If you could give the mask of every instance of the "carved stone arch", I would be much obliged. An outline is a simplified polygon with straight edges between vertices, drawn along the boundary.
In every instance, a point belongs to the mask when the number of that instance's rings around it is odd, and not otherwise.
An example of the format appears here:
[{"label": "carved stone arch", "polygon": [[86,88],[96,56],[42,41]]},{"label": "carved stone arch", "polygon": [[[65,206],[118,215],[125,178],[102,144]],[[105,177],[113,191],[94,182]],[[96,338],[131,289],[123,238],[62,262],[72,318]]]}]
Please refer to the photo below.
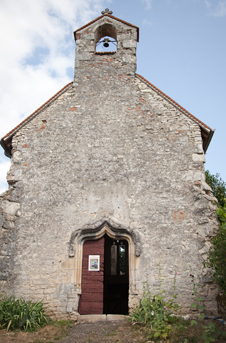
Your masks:
[{"label": "carved stone arch", "polygon": [[107,36],[113,38],[117,43],[117,31],[115,26],[111,24],[107,23],[104,23],[96,28],[94,35],[94,42],[95,52],[96,50],[96,46],[100,39]]},{"label": "carved stone arch", "polygon": [[113,239],[121,239],[127,240],[128,244],[129,272],[129,288],[130,294],[136,294],[136,257],[139,257],[141,253],[141,245],[140,240],[139,233],[127,227],[127,228],[115,223],[108,218],[104,218],[104,220],[91,224],[89,224],[76,231],[71,235],[69,251],[69,257],[75,257],[75,275],[74,282],[76,286],[78,294],[81,294],[82,265],[83,253],[83,245],[85,241],[90,240],[96,240],[101,238],[106,234]]}]

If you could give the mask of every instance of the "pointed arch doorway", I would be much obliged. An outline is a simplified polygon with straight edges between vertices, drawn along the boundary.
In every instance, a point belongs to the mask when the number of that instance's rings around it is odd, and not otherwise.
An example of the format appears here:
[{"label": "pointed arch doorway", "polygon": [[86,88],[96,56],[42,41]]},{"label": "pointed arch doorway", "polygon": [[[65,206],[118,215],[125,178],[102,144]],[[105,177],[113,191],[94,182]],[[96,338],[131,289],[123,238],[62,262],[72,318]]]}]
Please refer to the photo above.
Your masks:
[{"label": "pointed arch doorway", "polygon": [[[111,300],[114,304],[116,298],[122,298],[122,294],[116,291],[117,287],[121,289],[127,290],[127,296],[123,295],[126,305],[123,305],[123,312],[128,312],[128,308],[134,304],[134,298],[136,298],[138,293],[136,287],[136,259],[142,254],[142,247],[139,233],[137,230],[125,227],[112,221],[110,218],[103,218],[103,220],[84,226],[80,229],[73,232],[70,239],[69,246],[69,258],[74,258],[74,283],[76,288],[76,292],[79,298],[77,303],[78,305],[78,312],[81,314],[101,314],[105,312],[115,312],[119,311],[111,308]],[[118,286],[121,284],[117,280],[113,283],[113,275],[108,275],[111,268],[112,254],[110,251],[115,249],[116,254],[116,248],[110,248],[117,244],[117,264],[120,260],[120,251],[126,258],[125,269],[127,272],[125,284],[129,286]],[[82,286],[83,274],[88,281],[90,273],[94,273],[93,275],[99,275],[99,282],[94,282],[90,283],[89,281]],[[99,268],[99,271],[94,271],[88,270],[89,262],[92,268]],[[117,265],[116,277],[120,275],[120,266]],[[88,298],[92,301],[87,301],[86,307],[80,304]],[[119,248],[120,245],[125,245],[125,254],[123,248]],[[98,289],[100,292],[94,292],[93,289]],[[101,305],[96,306],[100,301]],[[125,272],[121,268],[121,273]],[[91,302],[96,304],[91,306]],[[96,254],[100,256],[95,258]],[[95,248],[95,241],[97,245]]]},{"label": "pointed arch doorway", "polygon": [[86,240],[83,245],[82,273],[81,288],[81,294],[79,304],[79,314],[128,314],[129,281],[129,268],[128,245],[128,241],[122,237],[116,237],[112,238],[106,232],[104,236],[96,240]]}]

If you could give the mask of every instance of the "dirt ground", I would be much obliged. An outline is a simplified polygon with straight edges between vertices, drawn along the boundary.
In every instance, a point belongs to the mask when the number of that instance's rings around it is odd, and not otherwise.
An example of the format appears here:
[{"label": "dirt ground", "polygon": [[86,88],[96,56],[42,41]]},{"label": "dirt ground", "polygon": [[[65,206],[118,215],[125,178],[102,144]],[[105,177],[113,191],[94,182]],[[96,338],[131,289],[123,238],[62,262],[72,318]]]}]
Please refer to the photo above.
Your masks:
[{"label": "dirt ground", "polygon": [[142,333],[136,330],[131,330],[131,325],[126,322],[116,322],[106,321],[108,322],[88,323],[82,323],[74,326],[70,329],[68,337],[61,341],[61,343],[85,343],[89,342],[96,343],[121,342],[125,343],[140,342],[147,342]]},{"label": "dirt ground", "polygon": [[[105,321],[107,322],[85,323],[79,323],[72,326],[69,330],[65,328],[62,334],[62,327],[51,325],[42,328],[35,332],[8,332],[5,330],[0,330],[0,342],[4,343],[56,343],[54,342],[63,343],[115,343],[119,342],[126,343],[135,343],[137,342],[142,343],[147,341],[139,330],[134,330],[131,325],[124,321],[120,322],[112,321]],[[69,336],[66,336],[68,332]]]},{"label": "dirt ground", "polygon": [[[88,323],[73,323],[73,324],[66,322],[58,323],[53,323],[39,329],[35,332],[28,332],[14,331],[8,332],[5,330],[0,330],[0,343],[77,343],[142,343],[146,342],[155,343],[154,341],[146,339],[142,328],[138,326],[132,326],[126,321],[102,321],[104,322]],[[164,343],[199,343],[204,341],[198,338],[200,333],[200,327],[191,327],[189,325],[185,334],[180,334],[176,337],[173,337],[169,340],[164,341]],[[226,333],[226,326],[224,326],[220,323],[215,321],[211,321],[207,320],[205,325],[211,322],[215,322],[221,331]],[[222,337],[216,340],[215,343],[225,343],[226,339]]]}]

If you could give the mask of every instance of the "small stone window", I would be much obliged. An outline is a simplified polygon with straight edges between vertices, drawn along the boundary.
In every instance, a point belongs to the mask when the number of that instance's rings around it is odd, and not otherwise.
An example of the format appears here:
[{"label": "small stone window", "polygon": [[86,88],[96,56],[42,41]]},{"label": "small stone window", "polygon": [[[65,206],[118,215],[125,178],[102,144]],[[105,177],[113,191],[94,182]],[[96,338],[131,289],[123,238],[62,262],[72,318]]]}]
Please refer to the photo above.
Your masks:
[{"label": "small stone window", "polygon": [[95,53],[114,52],[114,54],[117,50],[117,33],[116,29],[113,25],[109,24],[105,24],[100,26],[96,29],[95,36]]}]

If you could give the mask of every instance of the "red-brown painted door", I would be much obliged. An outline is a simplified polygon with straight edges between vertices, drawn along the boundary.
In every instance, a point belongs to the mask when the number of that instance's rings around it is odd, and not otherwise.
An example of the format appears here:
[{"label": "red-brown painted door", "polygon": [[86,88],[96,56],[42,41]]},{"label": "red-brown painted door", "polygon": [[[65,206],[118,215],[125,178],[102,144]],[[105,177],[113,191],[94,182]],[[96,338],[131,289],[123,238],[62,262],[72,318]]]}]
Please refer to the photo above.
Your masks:
[{"label": "red-brown painted door", "polygon": [[[79,314],[103,314],[103,302],[104,280],[104,244],[105,240],[103,236],[101,239],[94,241],[86,241],[83,246],[83,252],[82,275],[82,283],[81,287],[82,291],[79,304]],[[99,270],[95,270],[95,265],[96,261],[94,261],[93,270],[89,270],[89,256],[99,256]],[[98,257],[97,260],[98,263]]]}]

